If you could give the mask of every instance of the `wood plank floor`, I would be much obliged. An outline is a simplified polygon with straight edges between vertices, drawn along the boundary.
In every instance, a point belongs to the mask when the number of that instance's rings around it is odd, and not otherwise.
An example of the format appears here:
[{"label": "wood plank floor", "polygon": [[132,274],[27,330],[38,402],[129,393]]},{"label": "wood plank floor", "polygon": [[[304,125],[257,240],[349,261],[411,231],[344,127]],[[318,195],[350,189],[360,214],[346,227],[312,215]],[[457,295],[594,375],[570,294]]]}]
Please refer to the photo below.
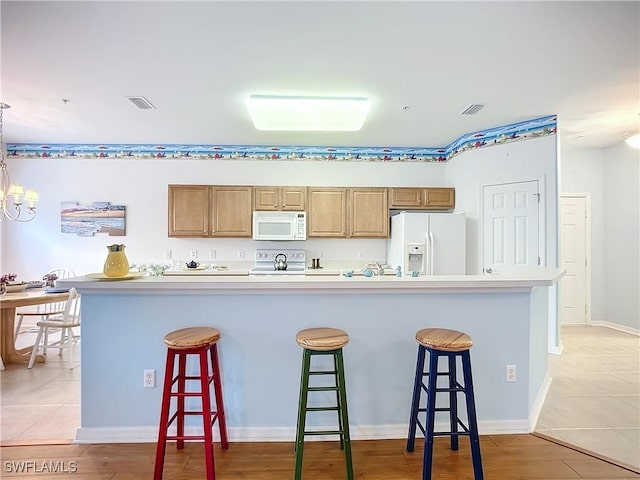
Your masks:
[{"label": "wood plank floor", "polygon": [[[144,443],[140,444],[87,444],[43,445],[4,447],[0,449],[2,471],[0,477],[27,480],[69,479],[96,480],[148,480],[152,475],[156,444]],[[640,479],[640,474],[540,437],[535,435],[492,435],[480,437],[485,480],[567,480],[571,479],[614,480]],[[216,480],[280,480],[293,478],[294,457],[293,442],[231,443],[227,451],[222,452],[217,443],[215,447]],[[416,480],[421,478],[423,440],[418,439],[415,453],[405,452],[405,440],[352,441],[355,478],[361,480]],[[303,480],[340,480],[346,478],[343,455],[336,442],[305,442]],[[472,480],[473,476],[468,441],[461,440],[459,452],[449,451],[447,438],[435,438],[433,480]],[[202,443],[188,443],[182,451],[175,450],[175,444],[168,445],[164,479],[169,480],[201,480],[205,478]],[[45,473],[47,468],[69,473]],[[24,470],[29,465],[29,471],[15,472],[20,466]]]}]

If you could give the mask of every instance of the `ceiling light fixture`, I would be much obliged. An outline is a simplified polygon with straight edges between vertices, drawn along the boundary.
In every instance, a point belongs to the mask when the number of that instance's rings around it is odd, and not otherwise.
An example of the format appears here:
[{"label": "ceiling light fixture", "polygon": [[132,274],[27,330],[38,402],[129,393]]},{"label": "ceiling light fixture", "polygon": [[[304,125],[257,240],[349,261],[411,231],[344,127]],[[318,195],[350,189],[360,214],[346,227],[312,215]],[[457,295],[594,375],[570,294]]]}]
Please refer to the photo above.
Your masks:
[{"label": "ceiling light fixture", "polygon": [[367,98],[359,97],[329,97],[252,95],[244,102],[256,129],[267,131],[359,131],[362,127],[371,105]]},{"label": "ceiling light fixture", "polygon": [[623,135],[624,141],[625,139],[626,144],[633,148],[640,149],[640,133],[639,133],[632,135],[628,132]]},{"label": "ceiling light fixture", "polygon": [[[10,178],[5,160],[3,136],[3,111],[11,107],[7,104],[0,102],[0,223],[5,219],[23,222],[27,222],[34,219],[36,215],[35,211],[38,200],[38,195],[35,191],[29,190],[25,193],[22,186],[11,184]],[[26,213],[29,217],[23,217],[24,210],[22,210],[22,196],[28,204]],[[12,204],[8,206],[10,196],[14,198]]]}]

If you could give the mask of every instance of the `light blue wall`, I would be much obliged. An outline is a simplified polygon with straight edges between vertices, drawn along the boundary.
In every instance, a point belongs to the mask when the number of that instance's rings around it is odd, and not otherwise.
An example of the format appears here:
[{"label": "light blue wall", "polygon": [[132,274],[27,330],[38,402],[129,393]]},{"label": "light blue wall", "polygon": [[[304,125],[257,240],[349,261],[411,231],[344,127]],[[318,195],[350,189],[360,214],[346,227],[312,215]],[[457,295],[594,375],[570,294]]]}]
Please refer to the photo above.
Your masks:
[{"label": "light blue wall", "polygon": [[481,198],[482,186],[495,184],[535,180],[541,180],[541,192],[544,197],[545,207],[546,266],[553,267],[557,265],[557,224],[556,151],[556,136],[549,136],[536,139],[489,147],[476,151],[466,152],[447,163],[446,182],[456,188],[456,211],[467,213],[467,274],[481,273],[482,254],[480,249],[481,241]]},{"label": "light blue wall", "polygon": [[640,205],[640,150],[634,150],[622,142],[609,148],[587,149],[562,149],[562,193],[587,193],[591,197],[591,319],[593,323],[608,322],[640,331],[640,307],[638,303],[640,296],[640,261],[639,257]]},{"label": "light blue wall", "polygon": [[639,254],[640,236],[639,208],[640,204],[640,150],[633,149],[622,143],[605,150],[606,162],[603,181],[606,194],[604,198],[604,220],[603,227],[604,235],[603,250],[605,283],[604,287],[606,302],[604,320],[640,331],[640,312],[638,300],[640,293],[640,258]]}]

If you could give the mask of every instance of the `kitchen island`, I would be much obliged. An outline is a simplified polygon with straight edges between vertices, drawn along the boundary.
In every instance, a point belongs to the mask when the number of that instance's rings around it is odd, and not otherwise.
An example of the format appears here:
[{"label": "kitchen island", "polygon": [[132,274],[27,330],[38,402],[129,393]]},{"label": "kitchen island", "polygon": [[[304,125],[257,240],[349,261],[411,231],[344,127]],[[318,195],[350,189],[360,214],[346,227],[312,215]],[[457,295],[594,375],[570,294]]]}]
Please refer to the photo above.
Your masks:
[{"label": "kitchen island", "polygon": [[[456,329],[470,334],[474,341],[471,353],[480,434],[532,432],[550,380],[547,374],[547,329],[549,310],[549,288],[563,275],[560,269],[537,269],[515,276],[499,275],[412,277],[274,276],[166,276],[117,281],[100,281],[81,277],[59,281],[60,286],[76,287],[82,296],[81,425],[76,436],[76,442],[156,441],[165,357],[164,334],[188,326],[216,326],[222,333],[219,347],[227,421],[231,441],[294,441],[302,351],[295,341],[296,331],[320,325],[345,329],[351,338],[344,350],[349,414],[352,439],[399,438],[406,436],[417,349],[415,334],[420,328],[437,327]],[[329,426],[336,421],[330,413],[309,416],[308,425]],[[143,387],[143,371],[149,369],[156,370],[156,388]],[[506,383],[505,365],[517,366],[516,382]],[[188,428],[200,429],[194,417]]]}]

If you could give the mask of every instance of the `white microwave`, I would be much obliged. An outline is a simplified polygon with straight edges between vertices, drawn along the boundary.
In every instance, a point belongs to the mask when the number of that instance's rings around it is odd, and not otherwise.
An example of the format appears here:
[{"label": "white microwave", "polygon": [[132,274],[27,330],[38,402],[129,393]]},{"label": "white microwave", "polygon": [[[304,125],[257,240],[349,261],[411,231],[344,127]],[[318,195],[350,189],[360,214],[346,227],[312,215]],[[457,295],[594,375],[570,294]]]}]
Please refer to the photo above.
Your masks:
[{"label": "white microwave", "polygon": [[253,211],[253,240],[306,240],[306,212],[285,212]]}]

